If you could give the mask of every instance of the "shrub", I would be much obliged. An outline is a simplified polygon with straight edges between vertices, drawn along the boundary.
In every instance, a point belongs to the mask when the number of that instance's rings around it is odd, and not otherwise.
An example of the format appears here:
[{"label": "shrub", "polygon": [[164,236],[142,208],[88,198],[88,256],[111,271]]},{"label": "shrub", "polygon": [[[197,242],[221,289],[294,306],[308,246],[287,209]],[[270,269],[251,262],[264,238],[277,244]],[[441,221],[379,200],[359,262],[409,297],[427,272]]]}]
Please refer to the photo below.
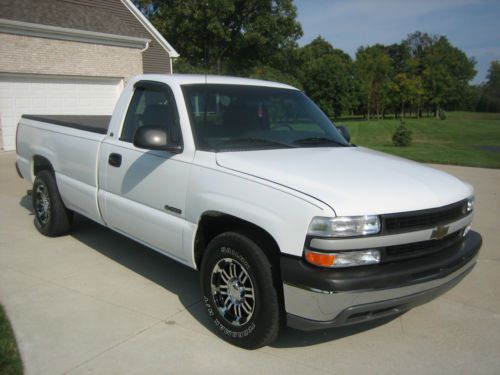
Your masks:
[{"label": "shrub", "polygon": [[401,147],[405,147],[410,145],[412,140],[412,132],[406,127],[405,122],[401,120],[399,125],[394,133],[392,137],[393,144],[396,146]]}]

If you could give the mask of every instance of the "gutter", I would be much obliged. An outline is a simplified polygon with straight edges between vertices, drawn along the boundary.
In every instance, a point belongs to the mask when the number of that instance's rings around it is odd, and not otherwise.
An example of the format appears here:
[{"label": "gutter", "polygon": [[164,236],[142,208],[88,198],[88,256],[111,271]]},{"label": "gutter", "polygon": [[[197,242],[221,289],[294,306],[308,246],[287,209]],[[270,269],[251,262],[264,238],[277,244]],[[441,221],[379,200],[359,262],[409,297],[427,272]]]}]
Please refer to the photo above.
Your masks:
[{"label": "gutter", "polygon": [[97,44],[140,49],[144,50],[148,48],[150,40],[149,39],[126,36],[97,32],[67,28],[31,23],[4,19],[0,18],[0,33],[5,33],[10,34],[52,39],[86,43]]}]

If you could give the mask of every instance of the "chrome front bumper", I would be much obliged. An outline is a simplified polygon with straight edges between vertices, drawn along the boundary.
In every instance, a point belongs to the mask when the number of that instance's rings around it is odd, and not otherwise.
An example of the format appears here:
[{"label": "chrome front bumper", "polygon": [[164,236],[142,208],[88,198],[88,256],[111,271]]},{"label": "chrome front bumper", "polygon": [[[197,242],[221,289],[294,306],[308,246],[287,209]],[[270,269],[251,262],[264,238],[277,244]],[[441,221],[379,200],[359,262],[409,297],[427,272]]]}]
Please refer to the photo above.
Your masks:
[{"label": "chrome front bumper", "polygon": [[[395,273],[394,268],[387,267],[387,272],[384,276],[384,265],[369,267],[380,267],[381,272],[376,278],[372,275],[368,276],[362,271],[357,270],[360,278],[367,277],[365,285],[357,283],[353,290],[346,290],[345,274],[331,273],[334,283],[332,288],[325,288],[329,274],[319,269],[309,270],[310,274],[318,273],[318,283],[313,283],[314,277],[295,278],[285,271],[283,288],[288,325],[297,329],[310,330],[360,323],[400,313],[427,302],[437,297],[453,287],[472,270],[477,260],[478,254],[482,241],[481,236],[475,232],[470,232],[466,239],[454,248],[449,249],[451,255],[447,264],[442,260],[429,260],[429,269],[422,273],[422,265],[412,270],[412,263],[405,264],[406,270],[397,269],[399,279],[392,277],[390,273]],[[405,277],[406,282],[401,282],[401,272],[405,273],[413,278]],[[369,288],[370,282],[378,287]],[[341,290],[336,290],[335,285],[339,285]],[[287,265],[282,260],[282,267]],[[302,264],[301,268],[307,267]]]}]

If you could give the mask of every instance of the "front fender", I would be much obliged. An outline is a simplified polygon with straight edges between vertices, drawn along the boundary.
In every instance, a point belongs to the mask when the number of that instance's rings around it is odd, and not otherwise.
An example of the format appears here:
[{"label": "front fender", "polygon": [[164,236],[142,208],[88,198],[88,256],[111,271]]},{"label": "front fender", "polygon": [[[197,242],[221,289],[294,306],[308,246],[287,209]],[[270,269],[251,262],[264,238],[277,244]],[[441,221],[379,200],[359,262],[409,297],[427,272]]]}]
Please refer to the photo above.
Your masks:
[{"label": "front fender", "polygon": [[[269,233],[277,243],[281,252],[292,255],[301,256],[307,231],[311,218],[315,216],[330,216],[335,214],[330,208],[319,203],[316,205],[305,199],[301,199],[295,192],[288,192],[282,188],[279,189],[257,180],[210,168],[195,165],[192,169],[186,205],[186,219],[196,227],[203,214],[208,211],[216,211],[236,217],[256,225]],[[194,238],[189,239],[192,246]],[[192,237],[197,230],[193,230]]]}]

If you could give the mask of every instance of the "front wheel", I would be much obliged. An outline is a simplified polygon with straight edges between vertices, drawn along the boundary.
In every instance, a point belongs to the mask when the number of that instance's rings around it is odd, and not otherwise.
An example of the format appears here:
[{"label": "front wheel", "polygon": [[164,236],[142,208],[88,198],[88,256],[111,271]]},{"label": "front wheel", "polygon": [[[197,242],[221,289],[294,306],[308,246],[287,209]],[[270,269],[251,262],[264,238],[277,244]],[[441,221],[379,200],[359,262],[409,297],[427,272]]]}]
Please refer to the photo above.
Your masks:
[{"label": "front wheel", "polygon": [[256,243],[246,236],[233,232],[228,232],[216,236],[208,246],[201,267],[201,284],[204,304],[218,334],[225,340],[235,345],[249,349],[255,349],[266,345],[275,340],[278,334],[280,312],[278,295],[273,278],[271,264],[261,248]]}]

